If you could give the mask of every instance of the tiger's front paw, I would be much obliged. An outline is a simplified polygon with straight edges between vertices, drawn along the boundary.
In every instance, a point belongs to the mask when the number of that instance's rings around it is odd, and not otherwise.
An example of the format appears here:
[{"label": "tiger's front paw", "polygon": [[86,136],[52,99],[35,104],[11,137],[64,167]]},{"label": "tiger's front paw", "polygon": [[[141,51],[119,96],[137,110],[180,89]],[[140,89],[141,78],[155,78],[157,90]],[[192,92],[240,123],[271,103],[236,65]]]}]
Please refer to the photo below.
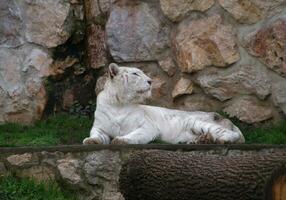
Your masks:
[{"label": "tiger's front paw", "polygon": [[241,134],[238,132],[229,131],[227,132],[223,135],[221,137],[217,138],[217,143],[220,144],[227,144],[240,143],[238,142],[242,139],[240,138],[244,139],[243,136],[241,138]]},{"label": "tiger's front paw", "polygon": [[89,138],[85,138],[83,141],[83,144],[86,145],[98,144],[102,144],[102,143],[99,139],[95,138],[87,137]]},{"label": "tiger's front paw", "polygon": [[198,144],[214,144],[215,142],[215,141],[212,135],[210,134],[203,134],[201,135],[200,135],[197,141]]},{"label": "tiger's front paw", "polygon": [[124,144],[130,144],[127,139],[123,138],[116,137],[112,140],[111,144],[123,145]]}]

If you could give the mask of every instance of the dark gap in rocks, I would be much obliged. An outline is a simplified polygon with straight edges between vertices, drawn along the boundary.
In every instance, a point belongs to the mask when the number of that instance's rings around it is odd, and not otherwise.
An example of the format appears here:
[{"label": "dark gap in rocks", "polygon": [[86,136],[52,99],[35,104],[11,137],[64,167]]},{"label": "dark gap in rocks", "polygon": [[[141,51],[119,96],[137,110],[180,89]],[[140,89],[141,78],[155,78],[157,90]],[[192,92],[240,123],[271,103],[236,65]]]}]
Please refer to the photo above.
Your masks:
[{"label": "dark gap in rocks", "polygon": [[73,39],[73,36],[72,36],[63,44],[58,46],[52,50],[53,52],[53,56],[52,56],[54,60],[63,59],[69,56],[76,58],[77,58],[81,61],[85,60],[84,59],[85,46],[83,40],[78,43],[74,43],[72,39]]},{"label": "dark gap in rocks", "polygon": [[48,100],[46,108],[44,112],[44,117],[58,113],[65,112],[75,115],[83,115],[87,116],[92,117],[95,109],[96,98],[95,93],[95,86],[97,78],[97,72],[93,69],[88,67],[88,65],[86,62],[86,54],[85,35],[83,35],[82,30],[85,30],[85,25],[79,25],[79,28],[75,30],[71,37],[63,44],[53,49],[52,48],[54,63],[58,61],[64,63],[68,58],[72,59],[76,59],[75,63],[71,67],[63,68],[63,72],[49,77],[46,81],[46,87],[48,95]]}]

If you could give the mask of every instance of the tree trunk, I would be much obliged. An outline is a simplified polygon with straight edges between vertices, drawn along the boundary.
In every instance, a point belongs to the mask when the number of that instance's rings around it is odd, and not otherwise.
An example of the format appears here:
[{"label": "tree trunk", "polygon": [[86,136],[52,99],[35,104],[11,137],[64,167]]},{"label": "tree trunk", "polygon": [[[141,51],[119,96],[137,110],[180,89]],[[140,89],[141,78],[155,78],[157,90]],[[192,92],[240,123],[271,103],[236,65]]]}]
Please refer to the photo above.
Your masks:
[{"label": "tree trunk", "polygon": [[120,175],[120,189],[126,200],[267,200],[285,200],[286,174],[286,153],[277,153],[260,155],[260,154],[239,155],[235,156],[201,155],[193,155],[187,152],[173,152],[156,150],[158,151],[145,151],[135,154],[123,165]]}]

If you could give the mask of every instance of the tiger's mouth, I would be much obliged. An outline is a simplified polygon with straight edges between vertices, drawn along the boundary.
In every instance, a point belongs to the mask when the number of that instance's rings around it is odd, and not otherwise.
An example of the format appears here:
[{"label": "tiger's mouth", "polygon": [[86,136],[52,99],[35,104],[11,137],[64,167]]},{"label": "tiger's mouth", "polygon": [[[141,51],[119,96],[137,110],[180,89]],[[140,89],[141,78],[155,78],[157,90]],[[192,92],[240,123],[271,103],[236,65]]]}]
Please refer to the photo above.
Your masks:
[{"label": "tiger's mouth", "polygon": [[149,88],[141,90],[139,90],[136,92],[141,94],[147,92],[152,88],[150,86]]}]

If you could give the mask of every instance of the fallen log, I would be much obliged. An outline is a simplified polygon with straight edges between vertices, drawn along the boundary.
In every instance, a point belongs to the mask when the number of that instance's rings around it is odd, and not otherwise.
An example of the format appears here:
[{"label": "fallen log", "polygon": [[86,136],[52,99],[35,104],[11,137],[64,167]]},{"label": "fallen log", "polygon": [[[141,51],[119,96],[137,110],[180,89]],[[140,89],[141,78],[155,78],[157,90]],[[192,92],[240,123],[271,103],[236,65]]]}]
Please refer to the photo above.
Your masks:
[{"label": "fallen log", "polygon": [[120,175],[120,190],[126,200],[286,200],[286,154],[282,153],[277,153],[261,155],[257,154],[230,156],[207,155],[193,155],[187,152],[157,151],[145,151],[136,153],[123,165]]}]

